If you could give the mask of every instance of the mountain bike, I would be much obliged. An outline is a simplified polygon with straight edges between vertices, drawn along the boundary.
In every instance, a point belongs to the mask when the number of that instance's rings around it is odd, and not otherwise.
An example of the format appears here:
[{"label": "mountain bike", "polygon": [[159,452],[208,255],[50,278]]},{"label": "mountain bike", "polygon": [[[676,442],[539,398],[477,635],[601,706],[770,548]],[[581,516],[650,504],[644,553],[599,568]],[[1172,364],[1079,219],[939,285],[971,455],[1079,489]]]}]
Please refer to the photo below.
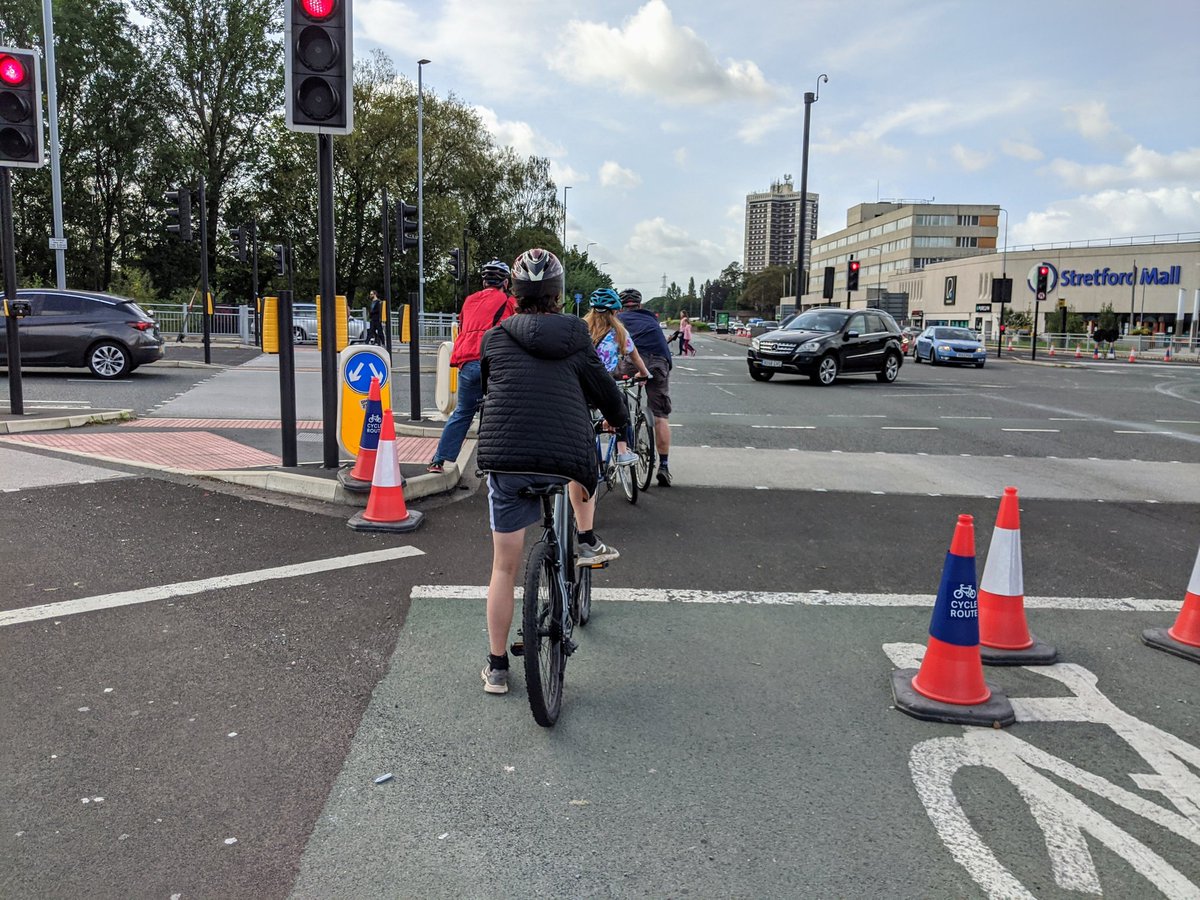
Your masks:
[{"label": "mountain bike", "polygon": [[[637,501],[639,487],[637,474],[633,471],[636,466],[621,466],[617,464],[617,455],[618,433],[605,421],[599,410],[592,410],[592,416],[599,470],[598,475],[598,485],[605,488],[604,492],[611,491],[619,484],[627,500],[634,505]],[[604,493],[598,493],[598,498]]]},{"label": "mountain bike", "polygon": [[630,420],[633,426],[634,442],[632,449],[639,458],[635,466],[637,486],[643,491],[648,489],[653,479],[656,460],[656,443],[653,425],[653,417],[644,401],[645,380],[640,378],[633,378],[622,381],[621,386],[628,405]]},{"label": "mountain bike", "polygon": [[574,551],[576,536],[574,517],[565,484],[546,484],[521,489],[521,496],[540,498],[543,508],[543,532],[527,556],[523,600],[521,646],[530,707],[534,720],[542,727],[553,727],[561,711],[564,673],[567,659],[578,646],[572,637],[575,623],[582,625],[590,618],[591,598],[591,569],[605,567],[607,563],[576,568]]},{"label": "mountain bike", "polygon": [[[1128,781],[1144,792],[1139,794],[1006,731],[965,726],[963,736],[930,738],[911,748],[909,770],[925,811],[951,855],[990,897],[1031,898],[1035,895],[1002,863],[973,824],[955,791],[963,785],[956,777],[962,769],[988,768],[1012,784],[1042,833],[1054,881],[1060,889],[1101,896],[1103,888],[1089,842],[1102,845],[1167,897],[1200,897],[1200,889],[1176,866],[1193,864],[1200,847],[1200,748],[1119,708],[1099,690],[1097,675],[1077,664],[1061,663],[1050,666],[1030,666],[1023,669],[1057,682],[1053,696],[1011,698],[1018,723],[1070,723],[1111,728],[1150,769],[1128,773]],[[916,667],[925,649],[914,643],[883,644],[883,650],[898,668]],[[1128,829],[1139,820],[1161,829],[1152,845],[1137,838]],[[1106,818],[1114,809],[1124,811],[1118,822]],[[1160,794],[1166,804],[1147,799],[1146,793]],[[1112,758],[1129,762],[1134,756],[1122,754]]]}]

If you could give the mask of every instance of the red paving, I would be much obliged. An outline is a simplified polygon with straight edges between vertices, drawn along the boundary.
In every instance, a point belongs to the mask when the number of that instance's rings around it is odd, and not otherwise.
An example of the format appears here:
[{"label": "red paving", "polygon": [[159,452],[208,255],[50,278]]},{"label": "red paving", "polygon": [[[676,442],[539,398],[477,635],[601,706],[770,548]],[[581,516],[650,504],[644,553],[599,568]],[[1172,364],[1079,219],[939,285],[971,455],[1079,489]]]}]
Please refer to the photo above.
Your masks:
[{"label": "red paving", "polygon": [[[164,417],[158,418],[148,417],[122,423],[122,427],[163,428],[170,429],[278,429],[282,426],[279,420],[218,418],[178,418]],[[297,420],[297,427],[301,430],[321,430],[324,424],[319,420]]]},{"label": "red paving", "polygon": [[[134,463],[146,463],[191,471],[279,466],[283,463],[279,457],[209,432],[197,431],[161,432],[148,430],[138,433],[83,431],[6,436],[3,441],[55,449],[91,457]],[[431,459],[439,438],[401,437],[396,440],[397,459],[403,463],[421,463]]]}]

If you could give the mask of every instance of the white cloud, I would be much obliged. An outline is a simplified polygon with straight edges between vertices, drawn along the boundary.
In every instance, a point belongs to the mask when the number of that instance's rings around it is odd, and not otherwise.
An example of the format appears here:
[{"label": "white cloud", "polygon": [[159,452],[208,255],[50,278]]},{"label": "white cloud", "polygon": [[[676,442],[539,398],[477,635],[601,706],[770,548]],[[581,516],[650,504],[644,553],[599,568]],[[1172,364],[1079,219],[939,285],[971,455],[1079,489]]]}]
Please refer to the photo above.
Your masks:
[{"label": "white cloud", "polygon": [[988,166],[992,159],[991,154],[984,151],[972,150],[960,144],[954,144],[950,149],[950,155],[962,169],[968,172],[974,172],[979,171]]},{"label": "white cloud", "polygon": [[476,105],[474,110],[500,146],[512,147],[517,153],[523,156],[533,155],[553,158],[565,155],[565,148],[537,134],[531,125],[523,121],[501,121],[494,110],[484,106]]},{"label": "white cloud", "polygon": [[640,185],[642,181],[641,177],[631,170],[621,166],[614,161],[609,160],[602,163],[599,172],[601,186],[628,189]]},{"label": "white cloud", "polygon": [[689,152],[687,147],[681,146],[675,150],[673,156],[676,163],[679,167],[685,166],[689,160]]},{"label": "white cloud", "polygon": [[551,66],[577,83],[616,84],[623,92],[634,95],[651,95],[664,102],[675,104],[701,104],[733,100],[756,100],[769,98],[774,91],[754,62],[746,60],[719,60],[710,47],[690,27],[675,25],[670,9],[663,0],[650,0],[617,29],[603,23],[574,21],[567,24],[561,47],[551,58]]},{"label": "white cloud", "polygon": [[1067,115],[1069,125],[1086,139],[1096,141],[1103,139],[1117,130],[1109,115],[1106,104],[1102,101],[1094,100],[1063,107],[1063,112]]},{"label": "white cloud", "polygon": [[737,133],[740,139],[749,144],[757,144],[768,134],[780,128],[787,126],[795,129],[800,118],[803,114],[803,104],[789,107],[773,109],[766,113],[752,117],[743,122]]},{"label": "white cloud", "polygon": [[1151,190],[1108,190],[1055,203],[1043,210],[1029,213],[1023,221],[1014,223],[1011,234],[1012,244],[1025,245],[1152,234],[1168,234],[1195,232],[1200,216],[1200,190],[1181,186]]},{"label": "white cloud", "polygon": [[555,184],[559,186],[567,185],[572,186],[576,184],[591,181],[588,173],[577,170],[568,164],[552,159],[550,163],[550,175]]},{"label": "white cloud", "polygon": [[1044,158],[1044,153],[1039,149],[1031,144],[1005,139],[1001,144],[1001,149],[1005,154],[1027,162],[1031,162],[1038,161]]},{"label": "white cloud", "polygon": [[1095,190],[1127,183],[1155,184],[1168,183],[1194,183],[1200,179],[1200,146],[1167,154],[1163,154],[1138,145],[1126,154],[1121,164],[1105,164],[1087,165],[1064,159],[1055,159],[1048,166],[1049,171],[1070,187],[1086,190]]},{"label": "white cloud", "polygon": [[[625,246],[623,255],[626,261],[637,259],[653,259],[665,270],[668,280],[682,281],[685,285],[688,277],[696,277],[699,281],[708,276],[703,273],[719,273],[730,260],[741,258],[740,238],[734,238],[732,229],[726,235],[732,239],[724,246],[710,239],[692,237],[686,229],[670,224],[661,216],[639,222],[635,225]],[[643,283],[653,283],[655,293],[661,285],[661,272],[638,272],[628,280]]]}]

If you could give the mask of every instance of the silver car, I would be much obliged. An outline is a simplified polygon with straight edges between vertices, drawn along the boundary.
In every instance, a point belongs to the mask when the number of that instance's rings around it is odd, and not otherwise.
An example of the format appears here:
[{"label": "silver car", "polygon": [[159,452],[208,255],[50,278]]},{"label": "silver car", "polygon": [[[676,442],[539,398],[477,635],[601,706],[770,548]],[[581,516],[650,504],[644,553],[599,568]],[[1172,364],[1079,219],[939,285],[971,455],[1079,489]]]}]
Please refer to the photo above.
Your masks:
[{"label": "silver car", "polygon": [[[316,342],[318,331],[316,303],[293,303],[293,343],[299,343]],[[348,320],[348,335],[351,343],[364,342],[367,332],[367,325],[362,319],[349,315]]]}]

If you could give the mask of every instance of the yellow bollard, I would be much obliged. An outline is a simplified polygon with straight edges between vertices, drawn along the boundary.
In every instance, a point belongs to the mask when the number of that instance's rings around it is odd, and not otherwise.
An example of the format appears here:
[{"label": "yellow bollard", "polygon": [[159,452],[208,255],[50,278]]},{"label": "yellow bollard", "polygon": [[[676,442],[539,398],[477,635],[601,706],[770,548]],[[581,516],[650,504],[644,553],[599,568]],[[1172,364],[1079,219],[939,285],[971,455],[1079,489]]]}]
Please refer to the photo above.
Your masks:
[{"label": "yellow bollard", "polygon": [[262,320],[263,336],[262,347],[264,353],[277,354],[279,350],[278,305],[278,298],[273,296],[262,297]]},{"label": "yellow bollard", "polygon": [[410,314],[412,307],[410,304],[406,304],[401,307],[402,311],[401,326],[401,343],[407,344],[411,342]]},{"label": "yellow bollard", "polygon": [[[335,301],[337,313],[336,322],[335,345],[338,353],[349,345],[348,308],[346,295],[335,295]],[[316,295],[317,344],[319,350],[322,346],[323,337],[322,333],[321,297]]]}]

